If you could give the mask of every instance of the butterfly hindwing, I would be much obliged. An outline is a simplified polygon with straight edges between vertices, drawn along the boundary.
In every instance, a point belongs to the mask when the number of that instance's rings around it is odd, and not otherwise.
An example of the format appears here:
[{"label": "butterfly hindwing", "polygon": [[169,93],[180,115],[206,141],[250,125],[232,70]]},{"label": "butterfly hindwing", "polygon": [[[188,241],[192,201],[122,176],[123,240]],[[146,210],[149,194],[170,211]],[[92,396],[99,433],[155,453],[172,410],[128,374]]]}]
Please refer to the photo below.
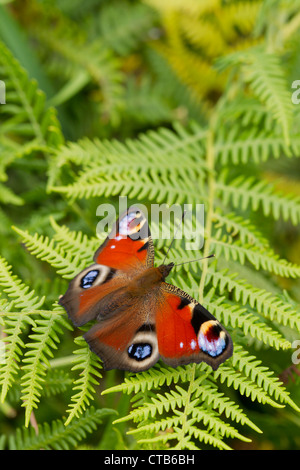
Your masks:
[{"label": "butterfly hindwing", "polygon": [[111,314],[110,318],[104,318],[94,325],[84,336],[90,347],[103,361],[106,369],[115,368],[137,372],[147,369],[155,364],[161,356],[166,364],[175,367],[193,362],[197,363],[204,362],[208,363],[214,370],[232,354],[232,340],[223,326],[199,303],[179,288],[164,282],[159,289],[153,290],[150,300],[146,298],[140,298],[130,305],[124,298],[122,303],[123,307]]},{"label": "butterfly hindwing", "polygon": [[192,362],[198,363],[203,361],[209,364],[213,369],[217,369],[219,365],[232,355],[232,341],[229,334],[216,318],[211,314],[200,304],[186,293],[180,289],[167,283],[163,283],[162,288],[164,299],[164,303],[160,310],[157,312],[156,321],[158,344],[160,354],[164,362],[174,367]]},{"label": "butterfly hindwing", "polygon": [[[149,310],[144,309],[148,306],[142,301],[135,301],[132,305],[128,305],[115,311],[110,318],[103,318],[90,329],[84,336],[92,351],[102,359],[104,367],[107,370],[115,368],[135,372],[146,370],[153,366],[159,360],[159,355],[154,320],[151,314],[149,316]],[[146,318],[147,322],[143,322]]]}]

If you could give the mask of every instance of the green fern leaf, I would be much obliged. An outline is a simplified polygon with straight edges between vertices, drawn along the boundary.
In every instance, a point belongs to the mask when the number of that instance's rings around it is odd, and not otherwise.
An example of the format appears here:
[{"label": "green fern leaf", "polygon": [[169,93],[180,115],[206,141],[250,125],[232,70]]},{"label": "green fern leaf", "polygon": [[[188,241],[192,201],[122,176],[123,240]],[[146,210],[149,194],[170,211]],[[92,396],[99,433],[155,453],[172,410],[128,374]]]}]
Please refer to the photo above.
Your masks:
[{"label": "green fern leaf", "polygon": [[269,182],[263,180],[256,182],[251,178],[240,176],[229,183],[231,184],[225,183],[226,177],[226,173],[224,173],[217,185],[217,189],[225,204],[226,204],[230,201],[235,208],[240,208],[245,211],[250,206],[255,212],[260,207],[263,209],[264,216],[272,216],[277,220],[281,215],[284,220],[289,220],[296,225],[300,222],[300,197],[284,196],[275,192],[272,186]]},{"label": "green fern leaf", "polygon": [[21,359],[25,345],[22,335],[28,328],[28,326],[35,327],[35,322],[31,316],[24,313],[20,314],[8,314],[5,314],[3,333],[4,332],[6,336],[2,339],[5,345],[5,362],[1,365],[0,372],[1,398],[1,402],[3,403],[19,371]]},{"label": "green fern leaf", "polygon": [[4,44],[0,41],[0,62],[1,78],[5,79],[7,105],[1,108],[3,112],[0,114],[5,116],[5,122],[1,123],[1,136],[9,135],[12,131],[15,135],[30,137],[50,151],[51,148],[55,148],[63,142],[63,138],[60,127],[56,117],[56,111],[52,108],[47,108],[45,104],[45,96],[43,92],[39,90],[35,81],[29,79],[27,74]]},{"label": "green fern leaf", "polygon": [[66,252],[59,246],[55,247],[55,239],[49,240],[49,237],[39,236],[37,233],[34,235],[29,234],[28,231],[24,231],[18,228],[14,227],[13,228],[22,238],[23,242],[31,253],[35,255],[36,257],[48,262],[52,266],[56,268],[58,273],[67,279],[72,278],[85,266],[85,263],[77,252],[76,256],[73,252]]},{"label": "green fern leaf", "polygon": [[98,409],[90,408],[81,418],[80,420],[76,419],[66,428],[62,421],[58,420],[51,423],[45,423],[39,427],[39,432],[37,435],[34,428],[26,428],[18,429],[15,436],[10,436],[9,441],[9,450],[39,450],[43,449],[48,450],[66,450],[74,448],[81,441],[86,438],[88,434],[94,432],[105,417],[115,413],[115,411],[110,409]]},{"label": "green fern leaf", "polygon": [[253,286],[242,279],[237,279],[237,274],[231,273],[229,275],[228,270],[217,270],[212,264],[208,270],[207,282],[212,282],[214,287],[219,289],[221,293],[233,292],[236,301],[246,305],[247,303],[261,313],[268,319],[275,320],[283,325],[287,325],[300,331],[300,314],[282,299],[265,290]]},{"label": "green fern leaf", "polygon": [[82,337],[78,337],[75,341],[81,348],[73,352],[76,356],[74,361],[75,363],[71,370],[81,370],[80,378],[75,381],[74,384],[73,390],[78,392],[72,396],[68,411],[69,415],[65,423],[67,427],[75,417],[79,417],[82,412],[87,408],[95,393],[94,385],[98,384],[99,380],[102,376],[99,371],[100,364],[98,359],[90,350],[87,344]]},{"label": "green fern leaf", "polygon": [[22,393],[23,405],[26,409],[25,416],[25,426],[28,426],[32,410],[37,407],[41,393],[42,385],[45,380],[47,366],[49,366],[49,358],[53,358],[53,349],[57,349],[57,344],[59,341],[59,335],[63,333],[62,328],[71,328],[68,322],[57,312],[51,313],[41,313],[40,318],[36,319],[36,326],[33,327],[33,334],[29,336],[32,342],[27,344],[28,351],[25,353],[23,361],[24,365],[23,368],[24,374],[22,378]]},{"label": "green fern leaf", "polygon": [[250,51],[236,52],[224,57],[218,61],[218,67],[220,71],[226,67],[234,65],[238,65],[242,67],[242,75],[245,81],[250,87],[257,98],[263,102],[272,113],[281,126],[286,144],[289,144],[290,140],[289,136],[290,132],[292,117],[292,105],[280,60],[277,55],[264,52],[262,48],[254,48]]},{"label": "green fern leaf", "polygon": [[0,284],[3,288],[3,292],[5,292],[9,298],[13,299],[14,307],[26,310],[35,309],[39,309],[44,302],[45,298],[38,298],[33,291],[14,275],[11,273],[12,268],[8,264],[6,260],[0,257]]}]

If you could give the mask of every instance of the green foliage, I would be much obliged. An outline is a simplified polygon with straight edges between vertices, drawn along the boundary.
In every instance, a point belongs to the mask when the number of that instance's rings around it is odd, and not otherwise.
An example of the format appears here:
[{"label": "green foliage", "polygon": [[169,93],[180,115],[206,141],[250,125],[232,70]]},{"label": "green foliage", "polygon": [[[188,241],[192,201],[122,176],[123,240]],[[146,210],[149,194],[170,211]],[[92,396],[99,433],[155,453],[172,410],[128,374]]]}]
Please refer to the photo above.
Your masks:
[{"label": "green foliage", "polygon": [[[6,83],[6,105],[0,105],[0,238],[2,251],[0,261],[0,447],[11,449],[77,449],[83,444],[98,449],[132,449],[264,448],[299,448],[299,369],[292,363],[293,341],[299,338],[300,325],[299,298],[300,255],[299,110],[291,101],[291,83],[298,78],[299,2],[165,0],[122,2],[70,1],[17,0],[0,8],[11,27],[0,29],[0,79]],[[203,251],[188,250],[184,241],[176,239],[167,257],[179,264],[170,280],[205,305],[227,328],[234,341],[234,355],[214,372],[206,364],[191,364],[173,369],[161,363],[147,371],[133,374],[102,370],[101,360],[92,353],[78,331],[72,327],[64,310],[56,303],[74,275],[89,264],[105,233],[96,234],[96,206],[108,202],[117,208],[118,196],[127,196],[129,204],[140,202],[150,208],[152,204],[205,204],[205,233]],[[157,264],[163,260],[169,240],[155,239]],[[216,260],[185,263],[214,252]],[[153,235],[161,229],[150,221]]]},{"label": "green foliage", "polygon": [[90,407],[90,410],[84,414],[80,420],[74,420],[72,424],[68,427],[65,427],[63,422],[58,420],[50,423],[46,422],[39,430],[38,434],[36,434],[34,429],[18,429],[16,435],[9,440],[9,449],[12,450],[69,450],[77,447],[79,442],[86,437],[88,433],[94,432],[102,421],[105,416],[113,413],[113,410],[108,410],[104,408],[96,410]]}]

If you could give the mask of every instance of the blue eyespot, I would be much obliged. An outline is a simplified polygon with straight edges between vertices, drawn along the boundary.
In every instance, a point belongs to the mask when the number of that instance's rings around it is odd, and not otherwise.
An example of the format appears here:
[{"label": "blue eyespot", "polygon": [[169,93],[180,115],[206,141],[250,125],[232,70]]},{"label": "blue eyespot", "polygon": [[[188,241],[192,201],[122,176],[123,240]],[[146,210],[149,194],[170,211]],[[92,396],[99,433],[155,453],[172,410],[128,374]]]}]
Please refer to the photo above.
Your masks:
[{"label": "blue eyespot", "polygon": [[80,287],[84,289],[91,288],[99,274],[99,270],[91,270],[82,278],[80,283]]},{"label": "blue eyespot", "polygon": [[136,343],[131,345],[128,349],[128,353],[129,357],[138,361],[142,361],[151,356],[152,352],[152,347],[150,344],[144,343]]},{"label": "blue eyespot", "polygon": [[200,332],[198,336],[198,340],[199,348],[204,352],[213,357],[216,357],[222,354],[226,347],[225,334],[224,336],[220,336],[217,338],[210,339],[204,334]]}]

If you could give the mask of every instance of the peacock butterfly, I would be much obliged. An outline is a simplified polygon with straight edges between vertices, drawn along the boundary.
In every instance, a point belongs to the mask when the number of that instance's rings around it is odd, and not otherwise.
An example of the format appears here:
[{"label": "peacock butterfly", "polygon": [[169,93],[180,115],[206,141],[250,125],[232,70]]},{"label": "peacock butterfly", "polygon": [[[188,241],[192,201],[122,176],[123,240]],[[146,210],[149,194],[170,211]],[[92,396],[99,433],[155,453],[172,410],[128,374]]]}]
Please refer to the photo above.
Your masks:
[{"label": "peacock butterfly", "polygon": [[200,304],[185,292],[165,281],[175,263],[163,264],[154,268],[154,247],[146,217],[137,207],[130,207],[116,222],[110,234],[94,254],[94,263],[82,271],[71,281],[65,294],[58,301],[66,310],[69,317],[75,326],[81,326],[92,320],[97,321],[84,336],[92,351],[102,359],[105,369],[118,369],[139,372],[151,367],[161,358],[167,364],[173,367],[184,364],[206,362],[215,370],[233,353],[233,346],[231,338],[220,322]]}]

